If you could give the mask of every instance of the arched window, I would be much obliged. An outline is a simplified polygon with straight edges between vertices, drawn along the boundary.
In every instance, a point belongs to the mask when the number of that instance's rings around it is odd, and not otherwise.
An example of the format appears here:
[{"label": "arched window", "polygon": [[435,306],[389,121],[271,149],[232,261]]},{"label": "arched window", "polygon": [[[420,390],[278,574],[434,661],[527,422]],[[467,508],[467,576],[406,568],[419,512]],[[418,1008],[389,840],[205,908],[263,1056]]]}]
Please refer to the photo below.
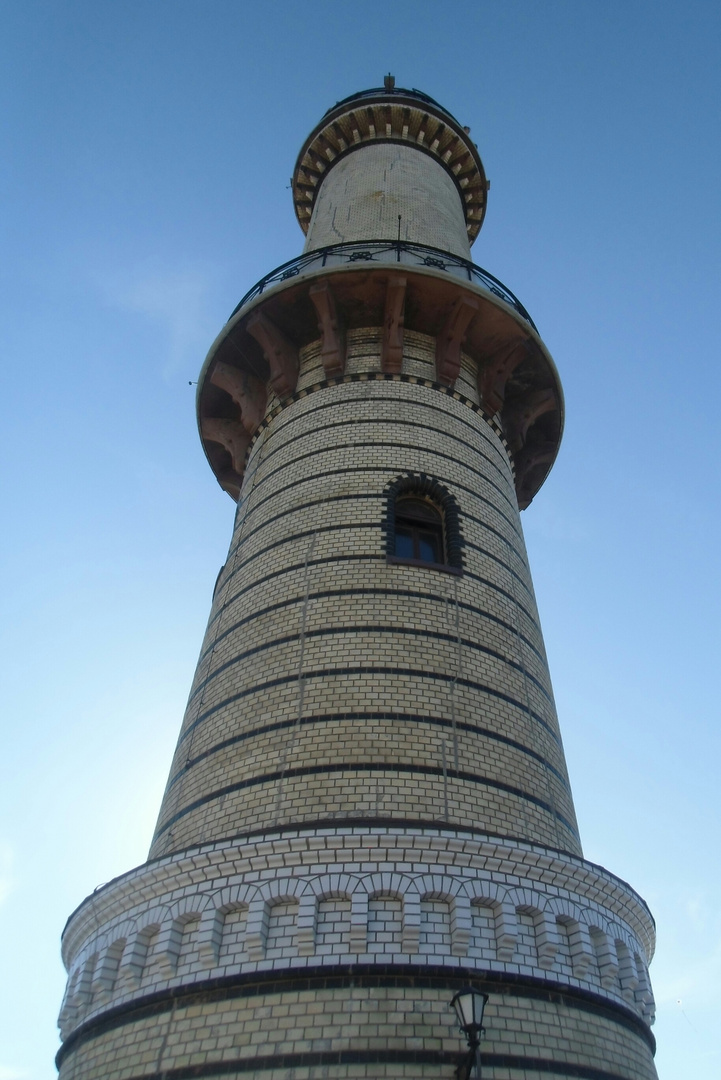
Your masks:
[{"label": "arched window", "polygon": [[440,510],[428,499],[412,494],[405,494],[398,497],[395,504],[395,535],[394,554],[400,558],[434,564],[446,564],[443,529],[443,519]]},{"label": "arched window", "polygon": [[427,475],[407,473],[391,481],[385,489],[386,505],[383,522],[388,562],[425,566],[457,574],[462,573],[462,557],[463,541],[460,528],[458,507],[455,499],[445,487]]}]

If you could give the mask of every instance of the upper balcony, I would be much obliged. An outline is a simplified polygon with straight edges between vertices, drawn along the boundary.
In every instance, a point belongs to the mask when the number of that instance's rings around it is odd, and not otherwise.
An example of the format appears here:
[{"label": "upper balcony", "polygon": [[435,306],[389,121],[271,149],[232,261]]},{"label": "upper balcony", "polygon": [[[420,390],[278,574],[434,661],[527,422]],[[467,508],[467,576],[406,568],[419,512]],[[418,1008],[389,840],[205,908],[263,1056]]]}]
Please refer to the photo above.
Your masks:
[{"label": "upper balcony", "polygon": [[200,432],[206,455],[223,489],[238,499],[248,451],[267,411],[295,398],[302,349],[320,339],[327,386],[346,378],[346,331],[377,327],[380,333],[379,378],[404,378],[404,331],[412,331],[435,339],[435,372],[429,384],[452,393],[461,367],[461,353],[475,367],[478,391],[474,403],[504,437],[514,467],[519,508],[528,506],[555,460],[563,427],[563,395],[556,367],[524,305],[498,279],[473,263],[446,251],[402,240],[352,241],[310,251],[280,266],[260,280],[240,301],[210,350],[199,378],[197,401]]},{"label": "upper balcony", "polygon": [[535,324],[526,309],[510,290],[487,271],[473,263],[447,251],[405,241],[373,240],[338,244],[314,250],[287,262],[270,272],[246,293],[231,314],[230,320],[244,307],[271,286],[307,274],[313,274],[324,268],[333,268],[348,264],[400,264],[404,266],[432,268],[462,280],[472,282],[510,305],[537,331]]}]

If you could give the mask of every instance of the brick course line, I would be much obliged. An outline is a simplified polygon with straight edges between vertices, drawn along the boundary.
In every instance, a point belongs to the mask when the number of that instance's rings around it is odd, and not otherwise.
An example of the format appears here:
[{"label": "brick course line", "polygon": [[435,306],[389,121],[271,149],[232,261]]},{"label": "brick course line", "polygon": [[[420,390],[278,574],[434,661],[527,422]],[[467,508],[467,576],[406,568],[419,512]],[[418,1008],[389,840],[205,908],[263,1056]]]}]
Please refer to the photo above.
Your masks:
[{"label": "brick course line", "polygon": [[[438,437],[439,429],[444,437],[468,449],[469,443],[445,429],[414,421],[379,417],[358,417],[323,425],[323,433],[332,429],[351,426],[354,428],[363,424],[386,425],[393,428],[405,426],[431,432]],[[511,510],[517,513],[519,507],[507,496],[508,478],[492,459],[473,446],[474,453],[481,457],[506,483],[503,488],[484,472],[462,461],[460,463],[464,469],[483,480],[498,493]],[[299,432],[286,440],[282,445],[268,451],[265,461],[302,439],[318,436],[317,427]],[[458,464],[458,460],[428,444],[423,448],[427,452]],[[262,479],[260,483],[285,470],[287,466],[281,465],[269,471]],[[409,443],[397,443],[387,444],[374,442],[359,444],[365,446],[386,445],[415,448]],[[329,452],[347,445],[334,443],[323,448],[324,452]],[[334,409],[341,404],[354,404],[365,403],[365,398],[343,403],[330,403]],[[318,410],[313,410],[296,419],[293,426],[301,422]],[[457,419],[442,410],[434,409],[442,414],[444,421]],[[269,438],[280,436],[286,429],[273,430]],[[293,458],[294,462],[313,455],[300,455]],[[260,501],[260,505],[273,496],[267,496]],[[478,430],[468,425],[476,435]]]},{"label": "brick course line", "polygon": [[[237,791],[275,782],[284,775],[286,779],[315,775],[327,775],[349,772],[429,775],[434,776],[443,776],[444,768],[419,764],[407,765],[400,763],[353,763],[336,762],[322,765],[299,768],[258,775],[215,790],[190,803],[166,820],[164,824],[156,829],[154,841],[180,819],[202,806]],[[551,805],[531,794],[497,780],[448,768],[447,773],[448,778],[501,791],[533,804],[548,813],[554,820],[558,819],[580,843],[576,827]]]},{"label": "brick course line", "polygon": [[[358,372],[321,380],[317,383],[298,392],[291,398],[275,407],[272,416],[266,417],[264,423],[268,423],[289,404],[308,396],[315,391],[342,385],[370,382],[393,382],[424,387],[435,391],[443,396],[449,397],[464,405],[481,417],[485,425],[492,430],[508,453],[508,444],[504,431],[500,424],[478,404],[457,390],[419,375],[414,375],[407,373],[388,373],[376,371]],[[368,357],[377,354],[377,344],[373,343]],[[358,360],[362,359],[364,354],[359,354]]]},{"label": "brick course line", "polygon": [[[461,1052],[430,1050],[388,1050],[310,1051],[248,1057],[163,1069],[162,1080],[183,1080],[251,1072],[256,1073],[278,1070],[368,1064],[382,1065],[387,1064],[432,1065],[457,1067],[467,1054]],[[482,1052],[483,1068],[509,1068],[534,1071],[583,1080],[628,1080],[628,1075],[554,1060]],[[151,1080],[156,1075],[145,1072],[130,1076],[125,1080]]]},{"label": "brick course line", "polygon": [[[376,404],[406,405],[411,409],[418,409],[437,414],[441,417],[440,427],[435,427],[420,420],[396,418],[381,415],[352,417],[321,426],[323,431],[358,423],[374,423],[380,425],[413,427],[432,431],[436,436],[440,430],[445,437],[460,442],[467,448],[471,446],[470,441],[462,439],[448,430],[449,423],[462,425],[481,442],[481,447],[472,447],[474,453],[487,462],[491,469],[507,482],[508,478],[499,462],[504,462],[511,469],[507,451],[498,449],[492,442],[484,438],[484,429],[468,423],[452,413],[426,401],[418,400],[408,401],[395,397],[373,399],[358,397],[326,402],[295,417],[288,418],[284,426],[272,430],[270,438],[279,437],[298,424],[316,417],[326,409],[349,409]],[[269,458],[299,439],[306,437],[311,431],[303,431],[291,436],[268,453]],[[511,507],[518,509],[501,488],[497,488]],[[477,473],[495,487],[495,483],[484,473]],[[318,424],[311,430],[318,431]]]},{"label": "brick course line", "polygon": [[[310,599],[325,599],[334,596],[394,596],[401,599],[407,597],[411,599],[432,600],[437,604],[446,604],[446,597],[435,593],[424,593],[417,590],[387,589],[374,588],[342,589],[328,589],[310,594]],[[468,604],[460,600],[459,606],[462,610],[495,623],[520,638],[543,664],[547,663],[546,657],[527,637],[516,630],[514,625],[473,604]],[[219,642],[234,631],[269,612],[300,603],[298,595],[253,611],[218,635]],[[250,591],[286,573],[294,573],[303,567],[300,563],[270,573],[249,583],[228,600],[228,605],[223,610]],[[362,561],[381,561],[382,555],[333,555],[316,560],[308,566],[314,566],[319,563],[344,562],[346,558]],[[513,599],[511,595],[484,578],[479,578],[465,571],[463,576],[484,583],[500,592],[508,599]],[[524,607],[519,606],[540,635],[541,627],[533,620]],[[201,661],[206,657],[212,645],[201,653]],[[219,616],[219,612],[207,626],[212,626]]]},{"label": "brick course line", "polygon": [[[323,678],[352,675],[376,676],[380,674],[398,676],[409,676],[421,679],[431,679],[437,682],[446,682],[453,681],[454,677],[446,673],[412,669],[370,666],[368,667],[356,667],[323,669],[307,672],[305,678]],[[285,676],[249,687],[225,699],[198,716],[195,721],[182,732],[177,745],[178,749],[193,729],[212,715],[236,701],[255,693],[297,681],[297,674]],[[525,716],[529,716],[542,725],[561,747],[560,737],[540,715],[531,710],[522,702],[496,689],[468,679],[456,679],[456,685],[480,691],[505,702],[518,709]]]},{"label": "brick course line", "polygon": [[[357,523],[344,525],[321,526],[315,529],[308,529],[278,540],[257,551],[231,572],[226,579],[226,586],[234,576],[257,559],[277,548],[296,540],[308,538],[314,532],[320,533],[356,529],[365,529],[380,530],[381,524],[371,524]],[[480,583],[502,595],[521,608],[529,620],[540,630],[533,614],[510,593],[499,585],[464,568],[461,576]],[[356,561],[362,560],[386,563],[386,555],[357,555],[345,554],[338,556],[331,556],[311,561],[308,566],[313,566],[331,562]],[[262,578],[255,580],[238,593],[228,599],[225,605],[225,609],[248,589],[268,580],[275,575],[302,569],[304,563],[285,567]],[[437,573],[443,573],[429,564],[428,567],[417,567]],[[219,615],[215,615],[208,625],[213,625]],[[509,573],[514,576],[514,571],[506,567]],[[229,560],[234,554],[236,548],[232,548],[233,555],[229,554]],[[533,595],[526,587],[529,596]]]},{"label": "brick course line", "polygon": [[[380,829],[392,834],[399,829],[407,829],[411,835],[433,831],[445,837],[449,833],[508,844],[515,844],[534,849],[538,848],[548,853],[582,861],[582,856],[577,851],[551,846],[539,840],[513,834],[499,833],[458,822],[440,824],[438,819],[391,817],[380,815],[376,817],[355,816],[351,819],[325,818],[291,821],[273,826],[265,825],[252,829],[217,837],[208,842],[198,842],[183,848],[174,848],[172,854],[173,858],[241,842],[250,841],[254,842],[264,838],[274,839],[286,836],[305,836],[308,832],[334,834],[345,829],[366,830],[370,834]],[[150,866],[161,862],[167,855],[155,855],[142,866]],[[82,908],[84,901],[72,914],[71,918]],[[648,912],[645,900],[638,898]],[[118,879],[111,879],[111,884],[126,875],[119,875]],[[598,864],[589,864],[603,870]]]},{"label": "brick course line", "polygon": [[[259,431],[264,429],[289,406],[321,390],[346,385],[370,382],[393,382],[424,387],[457,401],[481,417],[484,425],[492,430],[509,456],[510,452],[505,434],[498,422],[479,405],[458,391],[442,384],[417,375],[384,373],[379,371],[367,371],[347,374],[333,378],[320,380],[308,387],[296,392],[284,401],[277,404],[261,423]],[[475,428],[462,418],[457,416],[458,422],[463,423],[479,433],[488,443],[492,442],[486,435],[483,427]],[[420,399],[408,399],[409,404],[438,409]],[[367,358],[374,356],[378,348],[377,344],[373,344]],[[337,402],[333,401],[317,407],[313,412],[325,407],[330,407]],[[341,404],[356,402],[359,398],[347,398]],[[406,404],[406,399],[389,398],[381,400],[401,400]],[[364,354],[360,354],[357,359],[362,359]]]},{"label": "brick course line", "polygon": [[[423,599],[445,604],[447,599],[436,594],[385,588],[360,588],[324,590],[309,594],[309,600],[376,595],[400,598]],[[303,597],[295,596],[255,610],[251,613],[230,626],[214,639],[216,645],[226,637],[248,624],[273,612],[301,603]],[[515,637],[519,637],[534,654],[542,664],[546,665],[546,658],[532,642],[512,625],[487,611],[474,605],[459,601],[457,606],[462,610],[487,619],[509,631]],[[200,654],[199,662],[203,660],[212,650],[212,645]],[[254,584],[247,588],[253,588]]]},{"label": "brick course line", "polygon": [[[265,526],[290,513],[335,502],[358,500],[386,500],[386,492],[372,493],[357,492],[323,497],[294,505],[288,509],[272,517],[267,518],[243,537],[244,541],[255,535]],[[284,488],[275,490],[264,502],[276,500],[277,495],[284,491],[296,489],[307,481],[324,480],[329,476],[357,473],[376,473],[396,475],[398,470],[379,467],[351,467],[314,474]],[[460,520],[469,521],[484,528],[493,533],[516,555],[526,571],[530,574],[525,552],[520,551],[484,520],[464,510],[459,515]],[[464,547],[469,547],[501,565],[518,579],[529,592],[528,587],[511,566],[489,551],[464,538]],[[245,523],[261,504],[257,503],[248,509],[243,519]],[[455,484],[458,490],[466,491],[474,497],[476,493],[460,484]],[[229,557],[237,551],[240,541],[229,549]],[[379,517],[379,522],[382,527],[383,517]],[[499,516],[506,518],[499,511]]]},{"label": "brick course line", "polygon": [[447,969],[440,966],[372,965],[357,964],[351,969],[305,968],[302,974],[280,976],[277,971],[219,977],[150,994],[110,1009],[97,1018],[87,1021],[74,1030],[59,1050],[55,1060],[58,1067],[75,1047],[88,1039],[147,1017],[170,1011],[174,1002],[189,1006],[218,1001],[259,996],[268,993],[278,994],[360,987],[367,988],[403,988],[456,991],[472,980],[478,988],[497,996],[501,995],[562,1004],[568,1008],[600,1017],[625,1028],[645,1041],[651,1051],[655,1054],[655,1039],[649,1027],[632,1011],[593,992],[530,976],[488,971],[471,967]]},{"label": "brick course line", "polygon": [[[337,501],[370,500],[377,499],[385,503],[384,492],[375,493],[363,493],[335,496],[314,500],[295,506],[264,519],[260,524],[249,530],[243,539],[245,541],[270,524],[300,509]],[[489,506],[498,517],[508,524],[516,538],[522,541],[521,532],[501,511],[495,504],[478,493],[456,481],[436,476],[440,480],[456,490],[463,491]],[[524,567],[528,570],[525,554],[512,545],[504,535],[482,518],[478,518],[462,510],[459,518],[470,520],[497,536],[515,552]],[[361,447],[381,447],[422,451],[426,448],[394,443],[361,444],[357,443],[339,444],[331,449],[357,449]],[[399,469],[389,469],[384,466],[372,466],[361,471],[368,473],[397,474]],[[293,465],[307,457],[316,460],[326,451],[316,449],[307,455],[300,455],[293,459]],[[266,478],[258,479],[256,487],[260,489]],[[281,466],[281,471],[287,471],[288,465]],[[433,451],[434,456],[445,456]],[[232,555],[236,545],[229,550]],[[250,509],[245,516],[250,517]]]},{"label": "brick course line", "polygon": [[[463,462],[459,462],[462,467],[487,482],[489,486],[495,490],[512,511],[517,512],[517,505],[512,502],[502,488],[484,473]],[[349,466],[328,471],[325,475],[342,475],[346,473],[360,473],[368,471],[379,471],[393,473],[397,470],[392,466],[373,467]],[[266,495],[258,501],[254,508],[254,510],[273,500],[277,494],[293,488],[296,484],[288,484],[281,487],[276,488],[272,494]],[[287,469],[287,465],[282,465],[273,470],[259,480],[259,485]],[[305,483],[316,478],[318,474],[311,474],[302,478],[298,483]],[[335,445],[328,445],[319,452],[330,453],[335,449]],[[465,487],[461,488],[475,496],[479,495],[477,489]],[[310,431],[302,437],[308,437],[317,436],[317,431]],[[467,448],[468,444],[459,439],[455,440]],[[302,436],[299,435],[285,445],[289,445]],[[437,452],[427,447],[425,451],[434,454]],[[358,421],[347,421],[348,424],[355,425]],[[410,445],[404,443],[392,444],[394,445],[403,446]],[[427,425],[415,425],[423,428]],[[518,534],[519,530],[513,530]],[[372,444],[362,444],[367,446]]]},{"label": "brick course line", "polygon": [[[420,723],[445,728],[452,728],[452,722],[446,718],[427,716],[421,714],[354,712],[337,713],[304,717],[301,721],[301,726],[311,726],[328,722],[388,720],[394,722]],[[295,719],[289,719],[254,729],[224,740],[191,759],[168,781],[168,789],[177,781],[183,772],[202,760],[232,745],[276,731],[287,729],[295,724]],[[570,795],[571,791],[567,778],[545,758],[535,751],[512,739],[499,733],[464,722],[456,721],[456,728],[507,745],[532,758],[550,770],[558,779]]]},{"label": "brick course line", "polygon": [[[395,626],[367,625],[368,626],[340,627],[327,626],[321,629],[305,632],[305,639],[311,639],[329,637],[337,638],[344,635],[377,633],[420,638],[456,644],[457,638],[451,634],[411,627]],[[273,639],[239,653],[213,669],[195,688],[188,699],[188,705],[217,677],[225,671],[253,656],[281,646],[300,641],[300,634],[296,633]],[[461,644],[476,652],[494,658],[530,680],[537,688],[550,705],[554,704],[552,695],[535,676],[527,672],[523,665],[497,651],[470,639],[461,638]]]}]

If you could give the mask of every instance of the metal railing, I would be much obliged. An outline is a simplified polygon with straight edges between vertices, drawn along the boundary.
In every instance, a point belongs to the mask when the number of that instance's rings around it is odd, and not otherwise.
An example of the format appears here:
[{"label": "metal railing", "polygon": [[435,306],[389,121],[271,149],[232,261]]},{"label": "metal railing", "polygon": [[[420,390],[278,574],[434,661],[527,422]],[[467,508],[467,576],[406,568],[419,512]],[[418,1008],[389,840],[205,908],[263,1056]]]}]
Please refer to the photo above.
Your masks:
[{"label": "metal railing", "polygon": [[525,308],[510,290],[486,270],[461,257],[440,249],[407,241],[373,240],[337,244],[313,250],[283,264],[269,273],[248,291],[230,315],[231,319],[247,304],[265,291],[268,287],[325,267],[333,267],[351,263],[383,265],[393,262],[404,265],[431,268],[480,286],[509,305],[536,330],[535,324]]},{"label": "metal railing", "polygon": [[398,88],[394,85],[390,87],[380,87],[358,92],[336,102],[334,106],[328,109],[324,115],[326,116],[338,108],[356,100],[374,98],[387,99],[395,95],[406,97],[416,98],[420,101],[433,107],[453,119],[452,114],[431,97],[425,93],[414,88],[410,89]]}]

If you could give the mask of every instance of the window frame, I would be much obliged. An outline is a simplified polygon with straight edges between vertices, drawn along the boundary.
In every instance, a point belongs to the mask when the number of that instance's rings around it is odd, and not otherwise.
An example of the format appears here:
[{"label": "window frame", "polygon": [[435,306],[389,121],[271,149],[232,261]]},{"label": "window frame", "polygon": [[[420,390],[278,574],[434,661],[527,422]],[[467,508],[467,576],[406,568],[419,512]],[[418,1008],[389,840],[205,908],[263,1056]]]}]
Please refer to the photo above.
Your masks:
[{"label": "window frame", "polygon": [[[387,502],[384,523],[386,534],[386,560],[388,564],[414,566],[459,575],[463,574],[462,555],[463,542],[459,527],[457,503],[446,488],[425,475],[406,474],[390,484],[386,490]],[[396,554],[397,523],[404,520],[404,515],[398,513],[398,505],[404,498],[417,500],[427,503],[440,519],[438,530],[443,562],[436,562],[421,558],[404,556]],[[423,523],[420,516],[416,523],[410,514],[407,520],[411,529],[423,531]]]}]

